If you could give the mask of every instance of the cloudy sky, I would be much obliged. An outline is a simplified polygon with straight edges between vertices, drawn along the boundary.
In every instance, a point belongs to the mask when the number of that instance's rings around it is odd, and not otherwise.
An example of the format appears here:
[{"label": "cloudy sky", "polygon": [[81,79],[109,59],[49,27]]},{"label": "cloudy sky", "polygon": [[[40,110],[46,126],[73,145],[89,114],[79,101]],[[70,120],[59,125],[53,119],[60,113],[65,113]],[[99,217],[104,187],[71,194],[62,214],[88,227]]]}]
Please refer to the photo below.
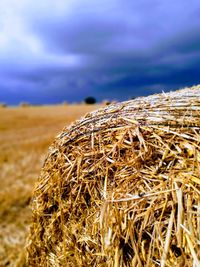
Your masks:
[{"label": "cloudy sky", "polygon": [[157,92],[166,91],[200,83],[200,0],[125,0],[0,0],[0,102],[5,102],[9,104],[17,104],[22,101],[27,101],[34,104],[47,103],[56,103],[64,101],[80,101],[90,95],[96,97],[99,101],[106,99],[126,100],[133,96],[146,95]]}]

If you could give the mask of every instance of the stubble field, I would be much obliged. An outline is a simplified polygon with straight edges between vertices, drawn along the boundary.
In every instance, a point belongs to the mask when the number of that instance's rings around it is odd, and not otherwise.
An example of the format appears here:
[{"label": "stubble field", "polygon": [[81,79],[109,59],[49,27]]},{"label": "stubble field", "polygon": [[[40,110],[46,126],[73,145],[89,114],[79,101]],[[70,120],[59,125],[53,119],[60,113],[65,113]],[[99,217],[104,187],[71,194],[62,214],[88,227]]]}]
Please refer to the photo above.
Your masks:
[{"label": "stubble field", "polygon": [[86,113],[100,107],[99,105],[59,105],[57,106],[25,107],[7,108],[0,108],[0,266],[16,266],[21,260],[29,227],[31,216],[30,202],[35,182],[39,174],[49,146],[52,142],[57,134],[61,131],[64,126],[68,125],[74,120],[79,118]]}]

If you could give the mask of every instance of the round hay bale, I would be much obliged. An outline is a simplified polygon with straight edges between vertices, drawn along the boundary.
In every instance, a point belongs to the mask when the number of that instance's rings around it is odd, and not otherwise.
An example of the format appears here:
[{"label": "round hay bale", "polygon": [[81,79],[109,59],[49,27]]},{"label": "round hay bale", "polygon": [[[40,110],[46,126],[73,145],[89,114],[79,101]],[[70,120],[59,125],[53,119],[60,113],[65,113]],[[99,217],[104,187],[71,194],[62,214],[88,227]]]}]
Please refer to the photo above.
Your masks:
[{"label": "round hay bale", "polygon": [[0,108],[6,108],[8,106],[4,103],[0,103]]},{"label": "round hay bale", "polygon": [[21,102],[20,105],[20,107],[24,108],[29,107],[30,107],[30,104],[27,102]]},{"label": "round hay bale", "polygon": [[199,147],[200,139],[200,86],[169,93],[155,95],[109,106],[88,114],[83,118],[63,130],[50,148],[46,159],[34,194],[33,205],[33,217],[27,250],[29,266],[158,266],[199,266],[200,248],[200,151]]}]

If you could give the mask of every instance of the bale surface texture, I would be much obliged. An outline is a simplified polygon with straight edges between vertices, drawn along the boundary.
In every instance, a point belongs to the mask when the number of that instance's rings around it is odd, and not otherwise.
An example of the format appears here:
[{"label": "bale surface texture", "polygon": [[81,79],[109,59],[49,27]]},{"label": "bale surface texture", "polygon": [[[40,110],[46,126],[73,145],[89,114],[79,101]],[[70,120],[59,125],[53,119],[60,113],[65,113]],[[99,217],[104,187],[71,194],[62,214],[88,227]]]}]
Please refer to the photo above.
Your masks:
[{"label": "bale surface texture", "polygon": [[33,217],[27,250],[29,266],[106,266],[110,267],[143,266],[199,266],[200,250],[200,151],[199,147],[200,139],[200,87],[196,86],[174,92],[158,94],[108,106],[104,108],[88,114],[83,118],[63,130],[50,148],[34,193],[33,205]]}]

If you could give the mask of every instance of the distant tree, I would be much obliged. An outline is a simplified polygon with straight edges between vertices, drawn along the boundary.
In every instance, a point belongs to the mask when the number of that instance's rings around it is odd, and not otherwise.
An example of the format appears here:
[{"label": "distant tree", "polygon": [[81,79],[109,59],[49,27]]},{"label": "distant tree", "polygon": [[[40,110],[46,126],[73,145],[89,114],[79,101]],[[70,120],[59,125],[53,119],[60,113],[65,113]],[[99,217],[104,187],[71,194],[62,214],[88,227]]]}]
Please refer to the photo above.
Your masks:
[{"label": "distant tree", "polygon": [[95,104],[96,103],[96,99],[94,97],[88,96],[90,97],[86,97],[84,100],[85,103],[88,104]]}]

